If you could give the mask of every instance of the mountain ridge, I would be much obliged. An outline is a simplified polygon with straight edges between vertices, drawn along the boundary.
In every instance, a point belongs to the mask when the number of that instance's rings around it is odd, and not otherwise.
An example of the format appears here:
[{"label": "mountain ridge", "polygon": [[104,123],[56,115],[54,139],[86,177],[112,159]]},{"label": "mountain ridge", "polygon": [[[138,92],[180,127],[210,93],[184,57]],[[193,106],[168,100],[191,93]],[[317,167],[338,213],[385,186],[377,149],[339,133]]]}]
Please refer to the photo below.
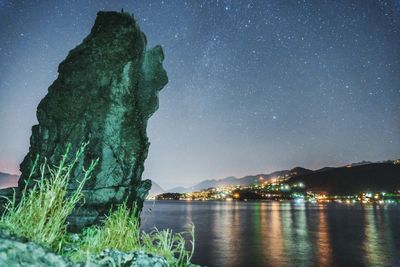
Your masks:
[{"label": "mountain ridge", "polygon": [[179,186],[164,191],[174,193],[185,193],[203,190],[204,189],[226,185],[250,185],[254,183],[261,177],[266,181],[275,177],[276,176],[283,176],[288,175],[294,178],[297,177],[307,177],[307,175],[315,175],[332,171],[339,170],[345,168],[353,168],[377,164],[393,164],[396,160],[386,160],[384,161],[373,162],[369,161],[363,161],[354,163],[350,163],[343,166],[333,167],[323,167],[315,170],[311,170],[303,167],[297,166],[289,170],[285,170],[275,171],[271,173],[267,174],[263,174],[249,175],[238,178],[234,176],[229,176],[225,178],[217,179],[210,179],[204,180],[190,187]]},{"label": "mountain ridge", "polygon": [[382,191],[382,192],[395,190],[400,190],[400,164],[397,164],[385,162],[380,162],[376,163],[348,165],[335,168],[329,168],[324,171],[319,170],[304,174],[297,175],[289,179],[289,183],[296,183],[300,182],[304,183],[309,190],[317,192],[325,192],[329,194],[350,194],[368,191]]},{"label": "mountain ridge", "polygon": [[289,174],[291,170],[282,170],[280,171],[275,171],[271,173],[265,174],[248,175],[238,178],[233,176],[229,176],[225,178],[219,179],[208,179],[201,182],[191,187],[184,187],[180,186],[176,187],[166,190],[167,192],[176,193],[185,193],[194,191],[198,191],[204,189],[212,187],[216,187],[226,185],[249,185],[255,183],[260,177],[265,181],[282,175]]}]

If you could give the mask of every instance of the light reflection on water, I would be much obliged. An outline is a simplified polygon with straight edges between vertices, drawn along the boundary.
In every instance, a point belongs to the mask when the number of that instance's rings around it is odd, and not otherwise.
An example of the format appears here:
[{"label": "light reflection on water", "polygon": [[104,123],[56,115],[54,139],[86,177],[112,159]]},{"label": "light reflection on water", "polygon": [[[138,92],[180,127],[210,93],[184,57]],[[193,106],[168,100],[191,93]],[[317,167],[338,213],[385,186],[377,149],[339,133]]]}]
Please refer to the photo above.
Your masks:
[{"label": "light reflection on water", "polygon": [[[400,266],[400,205],[373,206],[326,204],[322,205],[286,202],[239,202],[157,201],[155,202],[146,202],[142,217],[143,229],[148,230],[155,226],[159,229],[170,228],[178,232],[187,230],[190,223],[194,223],[196,227],[196,252],[194,258],[195,263],[210,266],[389,266]],[[152,208],[151,213],[145,210]]]},{"label": "light reflection on water", "polygon": [[[382,207],[378,206],[374,206],[373,208],[366,209],[365,216],[365,237],[364,248],[366,252],[365,255],[365,262],[370,264],[373,266],[377,266],[382,265],[382,263],[389,265],[391,261],[387,261],[387,256],[393,253],[392,247],[391,246],[387,252],[384,247],[385,242],[392,243],[392,239],[391,230],[387,223],[387,215],[385,211]],[[380,230],[384,228],[384,231]]]},{"label": "light reflection on water", "polygon": [[323,208],[319,210],[318,215],[318,217],[317,242],[318,246],[317,247],[317,254],[318,264],[321,266],[331,266],[333,265],[332,258],[332,250],[330,245],[330,241],[329,232],[326,216],[326,212]]},{"label": "light reflection on water", "polygon": [[[209,241],[213,242],[213,246],[218,247],[218,250],[212,250],[210,256],[215,259],[215,263],[220,266],[223,264],[226,264],[232,266],[236,262],[240,261],[241,244],[237,238],[237,236],[240,236],[240,229],[241,219],[238,212],[238,207],[237,202],[231,203],[230,201],[229,205],[225,207],[220,205],[216,205],[215,210],[216,212],[209,229],[208,229],[214,238]],[[202,227],[201,225],[198,227]]]},{"label": "light reflection on water", "polygon": [[276,265],[282,260],[283,256],[284,244],[285,240],[282,237],[282,230],[281,211],[277,202],[273,202],[269,209],[265,209],[264,212],[266,219],[267,223],[264,224],[264,228],[261,235],[264,240],[264,242],[269,245],[265,248],[261,248],[267,252],[267,256],[265,258],[269,260],[272,265]]}]

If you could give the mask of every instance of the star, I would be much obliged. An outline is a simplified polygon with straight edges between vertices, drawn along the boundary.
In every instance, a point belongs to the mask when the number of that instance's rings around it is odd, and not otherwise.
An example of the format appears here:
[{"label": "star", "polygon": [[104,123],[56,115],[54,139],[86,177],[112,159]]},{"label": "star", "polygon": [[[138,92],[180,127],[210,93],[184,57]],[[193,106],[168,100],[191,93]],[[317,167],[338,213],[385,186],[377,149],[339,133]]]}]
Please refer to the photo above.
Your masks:
[{"label": "star", "polygon": [[120,10],[122,6],[127,13],[133,13],[146,37],[148,50],[160,43],[165,53],[164,67],[168,74],[169,84],[159,93],[159,108],[148,122],[147,133],[151,144],[143,178],[156,178],[158,182],[178,186],[184,183],[193,184],[201,180],[229,175],[248,174],[264,171],[267,164],[275,166],[268,171],[292,168],[294,163],[311,168],[335,165],[357,158],[380,161],[384,159],[399,158],[399,148],[400,76],[400,11],[393,1],[354,0],[338,1],[246,1],[143,1],[70,1],[66,4],[44,1],[1,1],[2,23],[0,34],[0,125],[5,125],[0,132],[0,151],[0,164],[18,173],[18,163],[28,151],[31,126],[37,123],[36,108],[57,76],[57,66],[88,34],[99,10]]}]

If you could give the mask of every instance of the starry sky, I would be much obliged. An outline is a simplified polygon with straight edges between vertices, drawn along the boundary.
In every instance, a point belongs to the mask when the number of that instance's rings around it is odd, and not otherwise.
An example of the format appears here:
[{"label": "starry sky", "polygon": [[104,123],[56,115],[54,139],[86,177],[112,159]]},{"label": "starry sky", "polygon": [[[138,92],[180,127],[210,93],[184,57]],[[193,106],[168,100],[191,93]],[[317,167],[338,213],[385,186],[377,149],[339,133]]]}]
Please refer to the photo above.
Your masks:
[{"label": "starry sky", "polygon": [[160,108],[149,121],[148,132],[151,144],[144,177],[153,179],[165,188],[181,185],[188,186],[205,179],[263,173],[300,166],[314,169],[326,166],[336,166],[364,160],[377,161],[400,158],[400,1],[368,0],[314,0],[292,1],[276,0],[242,1],[221,0],[107,1],[102,0],[82,1],[33,0],[25,1],[0,1],[0,171],[18,174],[18,166],[28,150],[31,125],[38,123],[35,116],[36,107],[57,75],[57,67],[71,49],[78,45],[89,32],[99,10],[123,10],[134,14],[147,36],[149,47],[159,44],[163,46],[165,54],[164,66],[168,73],[169,83],[160,94]]}]

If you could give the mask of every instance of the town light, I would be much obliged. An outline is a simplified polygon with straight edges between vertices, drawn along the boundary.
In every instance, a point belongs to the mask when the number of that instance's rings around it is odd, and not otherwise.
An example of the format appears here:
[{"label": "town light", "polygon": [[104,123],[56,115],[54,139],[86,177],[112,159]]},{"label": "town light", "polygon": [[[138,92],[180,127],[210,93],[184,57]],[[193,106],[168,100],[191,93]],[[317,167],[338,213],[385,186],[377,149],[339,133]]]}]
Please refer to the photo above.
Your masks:
[{"label": "town light", "polygon": [[240,195],[240,194],[236,192],[236,193],[233,194],[233,198],[235,199],[239,199]]}]

